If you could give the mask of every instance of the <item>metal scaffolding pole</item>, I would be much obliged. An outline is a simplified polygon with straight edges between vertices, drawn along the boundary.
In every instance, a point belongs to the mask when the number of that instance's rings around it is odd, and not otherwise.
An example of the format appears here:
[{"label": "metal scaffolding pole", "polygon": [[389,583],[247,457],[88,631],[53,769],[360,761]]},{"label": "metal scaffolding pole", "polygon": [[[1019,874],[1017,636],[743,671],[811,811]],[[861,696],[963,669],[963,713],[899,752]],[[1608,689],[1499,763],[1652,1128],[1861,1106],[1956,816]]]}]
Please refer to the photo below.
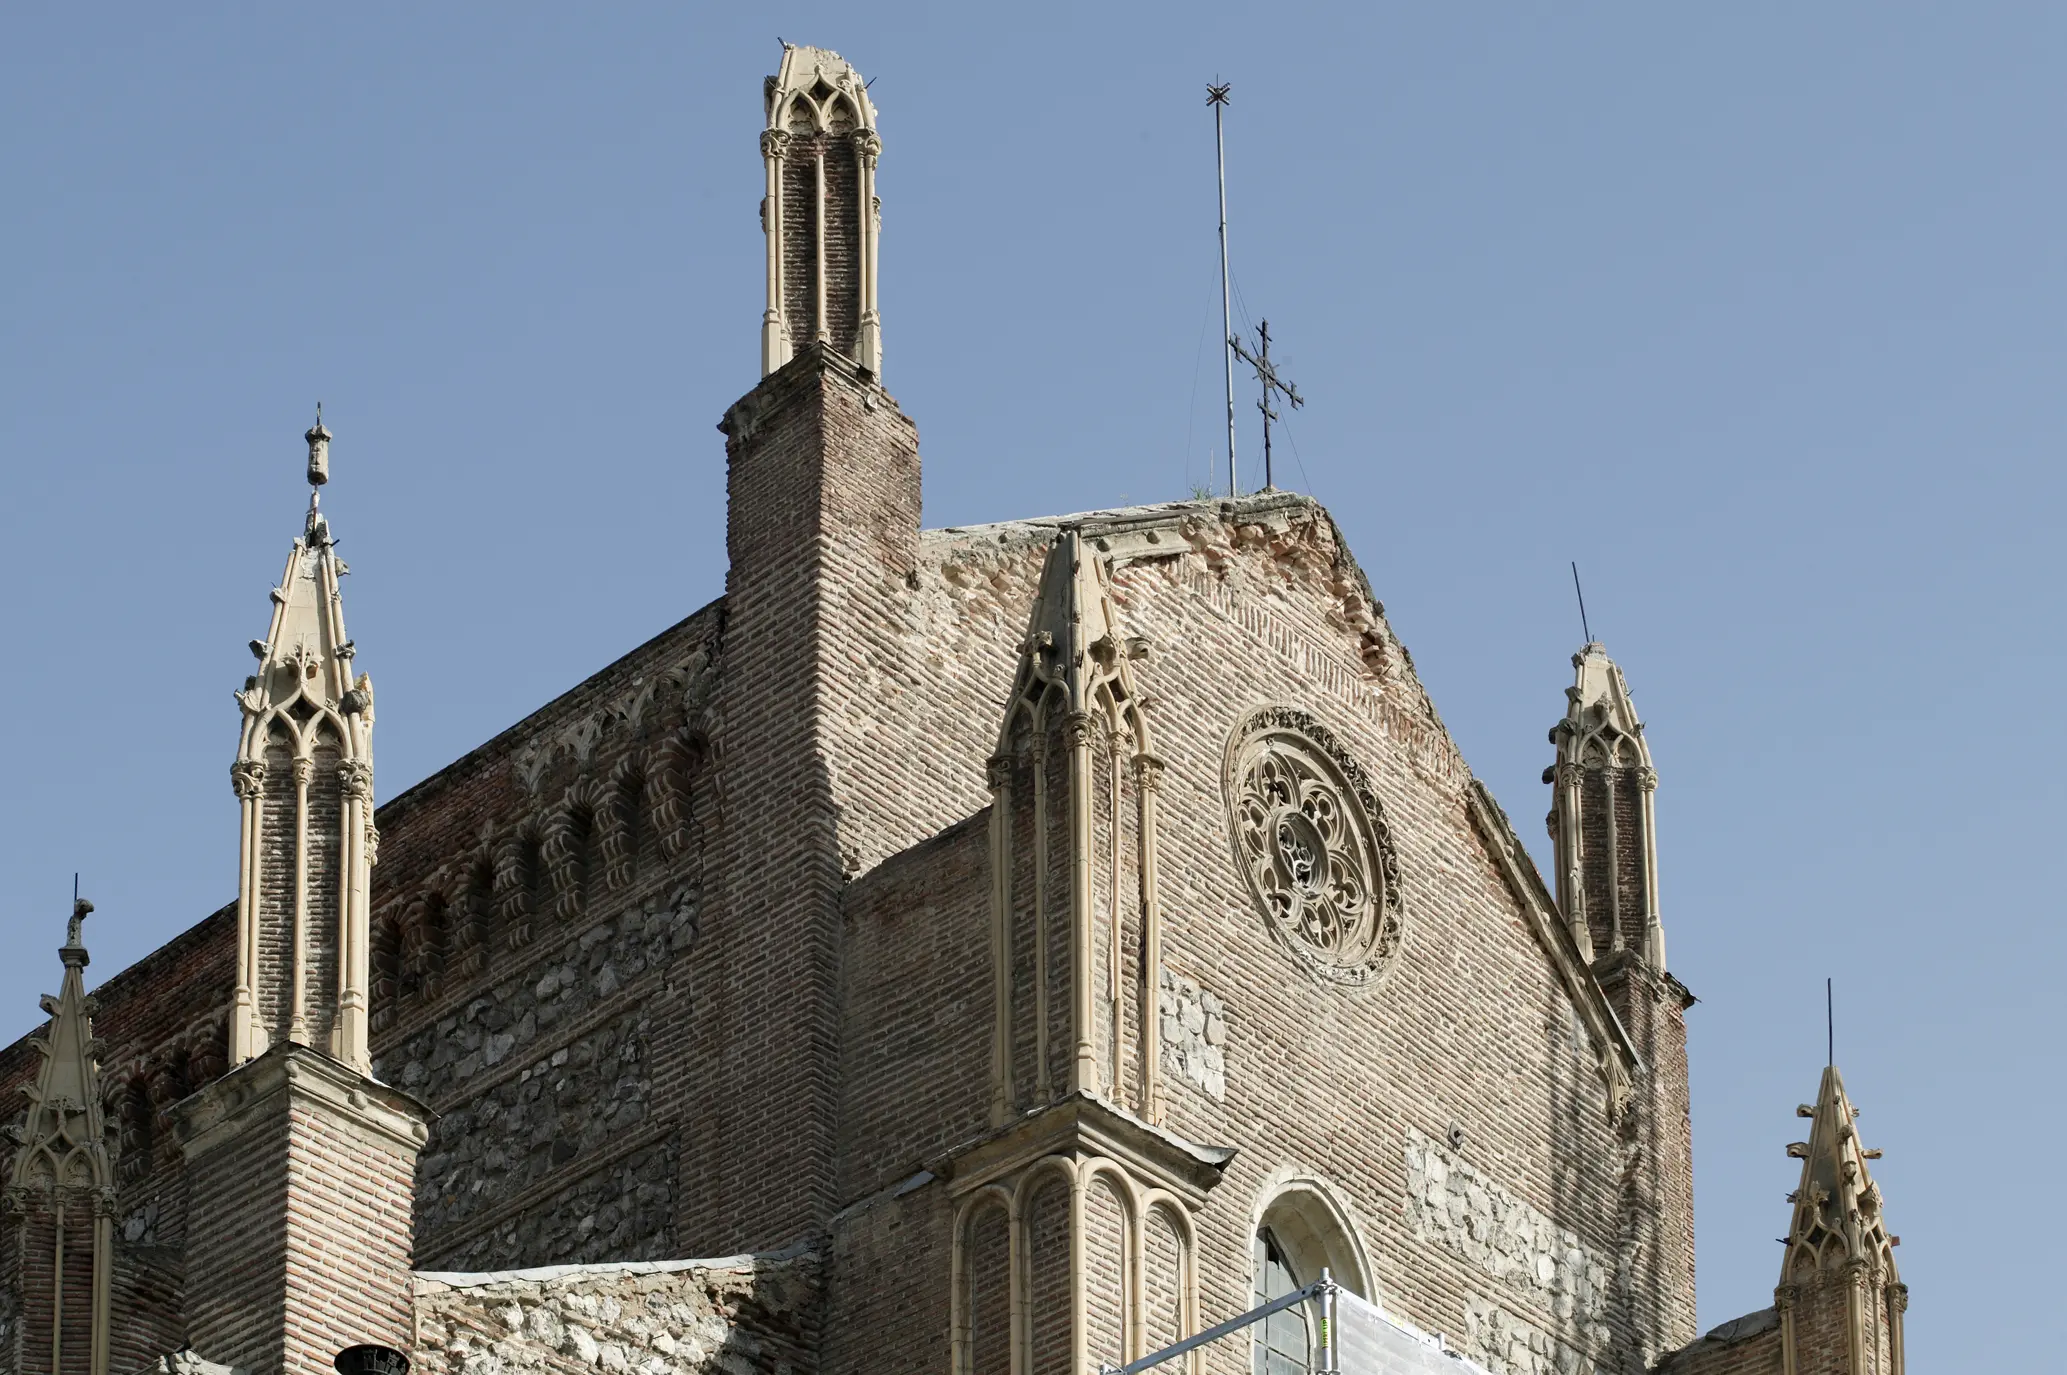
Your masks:
[{"label": "metal scaffolding pole", "polygon": [[1322,1375],[1333,1375],[1337,1370],[1334,1330],[1335,1296],[1340,1287],[1324,1268],[1320,1279],[1289,1294],[1239,1315],[1185,1340],[1122,1366],[1100,1363],[1100,1375],[1136,1375],[1197,1348],[1221,1339],[1277,1313],[1317,1298],[1322,1302],[1321,1328]]}]

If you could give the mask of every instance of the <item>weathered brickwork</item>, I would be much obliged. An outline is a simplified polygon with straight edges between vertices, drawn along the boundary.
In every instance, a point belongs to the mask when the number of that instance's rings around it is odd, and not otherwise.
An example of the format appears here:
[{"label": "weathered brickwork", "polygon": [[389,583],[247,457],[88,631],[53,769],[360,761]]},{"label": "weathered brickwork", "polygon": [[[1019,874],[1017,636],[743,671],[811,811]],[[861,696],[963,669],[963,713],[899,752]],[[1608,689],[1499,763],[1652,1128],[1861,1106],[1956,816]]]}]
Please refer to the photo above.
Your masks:
[{"label": "weathered brickwork", "polygon": [[410,1327],[410,1226],[416,1152],[424,1134],[420,1107],[316,1052],[280,1044],[179,1105],[177,1118],[191,1200],[185,1250],[187,1333],[193,1345],[235,1366],[282,1375],[321,1375],[338,1349],[358,1342],[403,1343]]}]

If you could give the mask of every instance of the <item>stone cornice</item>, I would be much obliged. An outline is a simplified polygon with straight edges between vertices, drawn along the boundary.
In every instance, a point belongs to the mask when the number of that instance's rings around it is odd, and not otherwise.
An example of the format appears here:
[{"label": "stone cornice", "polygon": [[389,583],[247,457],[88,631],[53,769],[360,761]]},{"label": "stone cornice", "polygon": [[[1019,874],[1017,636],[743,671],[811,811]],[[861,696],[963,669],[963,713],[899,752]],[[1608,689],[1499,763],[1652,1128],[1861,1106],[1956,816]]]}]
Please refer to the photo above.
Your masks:
[{"label": "stone cornice", "polygon": [[1146,1122],[1092,1094],[1079,1094],[1019,1119],[995,1133],[958,1150],[930,1169],[948,1183],[951,1196],[959,1196],[1047,1156],[1087,1154],[1117,1159],[1140,1177],[1163,1187],[1194,1209],[1202,1204],[1236,1153],[1233,1148],[1198,1146]]},{"label": "stone cornice", "polygon": [[414,1152],[426,1142],[432,1110],[409,1094],[372,1079],[327,1056],[293,1043],[284,1043],[243,1064],[173,1107],[172,1114],[184,1157],[189,1161],[231,1144],[249,1132],[297,1106],[315,1107],[341,1119],[357,1130]]}]

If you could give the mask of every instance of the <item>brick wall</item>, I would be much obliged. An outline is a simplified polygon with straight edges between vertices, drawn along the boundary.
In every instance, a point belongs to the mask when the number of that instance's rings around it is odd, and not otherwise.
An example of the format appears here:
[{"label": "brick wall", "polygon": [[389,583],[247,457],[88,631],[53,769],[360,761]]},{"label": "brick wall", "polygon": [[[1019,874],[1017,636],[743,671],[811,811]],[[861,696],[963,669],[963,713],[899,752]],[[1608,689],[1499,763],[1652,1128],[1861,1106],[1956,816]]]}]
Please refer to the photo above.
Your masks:
[{"label": "brick wall", "polygon": [[973,1124],[987,1123],[991,1024],[987,819],[979,816],[897,856],[854,882],[845,892],[842,961],[840,1192],[843,1201],[863,1198],[912,1175],[971,1137]]},{"label": "brick wall", "polygon": [[[1166,1083],[1168,1123],[1182,1138],[1240,1148],[1201,1216],[1203,1322],[1247,1306],[1253,1209],[1270,1176],[1292,1166],[1327,1178],[1348,1201],[1388,1304],[1423,1328],[1460,1334],[1491,1323],[1536,1332],[1610,1363],[1643,1345],[1628,1292],[1607,1305],[1605,1346],[1559,1311],[1557,1296],[1415,1234],[1405,1212],[1408,1133],[1440,1139],[1459,1128],[1462,1158],[1611,1265],[1623,1236],[1621,1155],[1596,1058],[1552,966],[1469,821],[1462,792],[1469,777],[1325,514],[1304,499],[1276,497],[1228,506],[1204,504],[1092,518],[1086,533],[1118,550],[1113,586],[1125,630],[1155,642],[1140,681],[1154,699],[1155,747],[1168,763],[1161,803],[1165,964],[1224,1010],[1225,1101],[1178,1077]],[[1251,705],[1297,704],[1325,720],[1377,783],[1397,843],[1409,923],[1394,969],[1375,988],[1318,986],[1270,938],[1229,854],[1220,772],[1229,731]],[[897,765],[868,761],[901,811],[873,833],[889,846],[911,830],[980,816],[982,772],[1051,525],[1039,523],[928,534],[914,596],[889,599],[893,627],[921,627],[941,660],[842,747],[856,756],[892,727],[909,742]],[[907,1012],[915,1032],[873,1077],[859,1070],[848,1084],[847,1121],[885,1125],[855,1133],[847,1197],[881,1186],[912,1160],[877,1148],[906,1114],[941,1141],[955,1137],[950,1107],[972,1141],[987,1129],[974,1092],[942,1093],[984,1072],[989,990],[980,970],[982,886],[973,826],[956,829],[963,866],[932,859],[923,890],[901,881],[905,857],[855,885],[846,946],[850,990],[900,986],[886,961],[903,952],[915,988],[969,969],[957,1025],[971,1028],[965,1041]],[[848,1009],[848,1031],[884,1044],[896,1038],[871,1019],[896,1002],[886,995]],[[948,913],[963,923],[959,946],[932,943]],[[1246,1366],[1246,1350],[1209,1356],[1208,1370]],[[886,673],[907,658],[877,655],[868,671]]]},{"label": "brick wall", "polygon": [[[696,1096],[692,1147],[685,1162],[679,1233],[685,1245],[708,1252],[776,1246],[822,1224],[834,1208],[841,885],[847,872],[861,867],[860,841],[900,808],[896,777],[885,772],[896,738],[854,756],[839,728],[865,693],[863,665],[879,655],[876,602],[910,573],[919,520],[916,432],[887,396],[840,358],[810,346],[727,413],[730,556],[717,741],[725,818],[717,837],[716,889],[706,922],[707,954],[691,977],[695,1013],[660,1052],[664,1081]],[[779,989],[781,1016],[766,1015]]]},{"label": "brick wall", "polygon": [[[595,1020],[667,995],[667,968],[695,943],[705,835],[716,819],[698,740],[711,688],[719,606],[714,603],[650,641],[381,808],[382,858],[374,873],[375,936],[393,955],[374,1000],[376,1062],[383,1076],[407,1082],[442,1109],[465,1110],[479,1087],[455,1071],[497,1034],[513,1038],[501,1063],[515,1076],[573,1050]],[[118,1374],[145,1366],[183,1339],[189,1191],[170,1108],[223,1073],[225,1014],[234,974],[235,908],[227,907],[96,988],[107,1116],[117,1129],[118,1208],[112,1369]],[[651,1255],[670,1251],[676,1144],[611,1134],[606,1151],[567,1154],[559,1133],[542,1148],[550,1169],[510,1168],[485,1181],[474,1202],[485,1227],[452,1243],[468,1263],[514,1264],[619,1252]],[[630,777],[648,782],[642,840],[598,860],[595,877],[576,903],[554,906],[550,886],[528,943],[514,943],[491,893],[475,893],[474,880],[527,828],[537,832],[596,788]],[[17,1102],[37,1063],[26,1038],[0,1050],[0,1102]],[[611,1117],[623,1075],[598,1083],[595,1107],[556,1103],[554,1115]],[[0,1287],[16,1245],[9,1218],[0,1213]],[[225,790],[225,846],[235,845],[234,804]],[[450,1054],[440,1080],[428,1068],[433,1044]],[[422,1184],[427,1199],[442,1192],[435,1168]],[[557,987],[548,996],[535,993],[549,971]]]},{"label": "brick wall", "polygon": [[264,1375],[324,1375],[337,1351],[360,1342],[406,1347],[410,1329],[411,1216],[420,1118],[412,1104],[312,1051],[280,1046],[226,1076],[179,1109],[192,1208],[186,1237],[188,1336],[198,1353]]},{"label": "brick wall", "polygon": [[1646,1070],[1635,1081],[1630,1111],[1620,1127],[1630,1160],[1623,1196],[1622,1266],[1629,1277],[1632,1318],[1650,1359],[1686,1344],[1695,1336],[1695,1269],[1691,1127],[1684,1011],[1690,1000],[1677,981],[1653,972],[1639,959],[1609,956],[1598,965],[1611,1004],[1636,1045]]}]

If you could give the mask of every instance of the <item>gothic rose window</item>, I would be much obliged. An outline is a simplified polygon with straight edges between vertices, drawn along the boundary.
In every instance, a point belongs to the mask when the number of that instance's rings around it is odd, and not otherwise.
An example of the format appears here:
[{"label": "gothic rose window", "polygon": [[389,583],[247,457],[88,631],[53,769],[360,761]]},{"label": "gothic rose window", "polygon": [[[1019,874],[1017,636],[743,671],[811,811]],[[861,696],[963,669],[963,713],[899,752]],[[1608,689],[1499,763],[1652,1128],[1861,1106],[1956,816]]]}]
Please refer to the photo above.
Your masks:
[{"label": "gothic rose window", "polygon": [[1326,981],[1354,985],[1372,981],[1388,966],[1400,940],[1402,911],[1396,858],[1381,803],[1363,770],[1328,729],[1309,714],[1292,708],[1272,707],[1253,712],[1234,733],[1227,752],[1224,782],[1234,855],[1272,936],[1313,974]]}]

